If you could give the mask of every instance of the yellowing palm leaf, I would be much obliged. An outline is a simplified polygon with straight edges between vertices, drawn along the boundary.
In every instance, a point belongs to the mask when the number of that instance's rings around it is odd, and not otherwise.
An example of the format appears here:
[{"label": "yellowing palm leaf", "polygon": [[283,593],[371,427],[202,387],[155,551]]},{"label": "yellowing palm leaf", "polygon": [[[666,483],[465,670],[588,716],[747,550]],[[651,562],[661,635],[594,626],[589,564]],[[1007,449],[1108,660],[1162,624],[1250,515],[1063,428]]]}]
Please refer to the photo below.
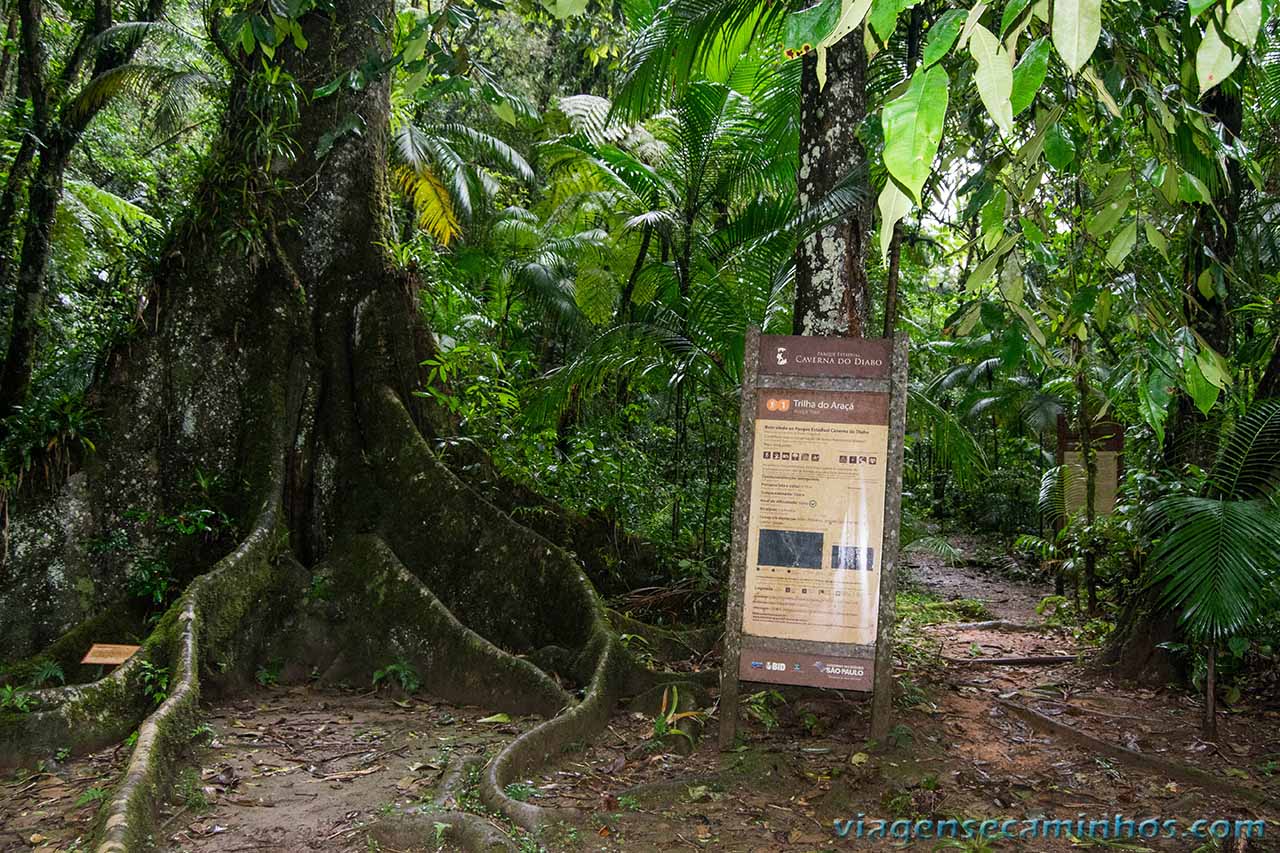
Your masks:
[{"label": "yellowing palm leaf", "polygon": [[461,234],[461,224],[450,195],[442,180],[429,168],[417,170],[407,167],[398,167],[396,171],[396,178],[402,190],[410,201],[417,215],[419,227],[431,234],[439,242],[445,246]]}]

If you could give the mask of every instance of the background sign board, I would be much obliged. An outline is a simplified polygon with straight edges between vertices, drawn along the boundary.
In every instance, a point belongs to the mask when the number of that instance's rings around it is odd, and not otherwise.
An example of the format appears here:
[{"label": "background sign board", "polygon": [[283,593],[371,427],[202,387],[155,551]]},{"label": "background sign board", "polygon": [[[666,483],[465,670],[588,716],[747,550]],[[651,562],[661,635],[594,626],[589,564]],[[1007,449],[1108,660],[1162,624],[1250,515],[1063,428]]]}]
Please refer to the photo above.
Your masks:
[{"label": "background sign board", "polygon": [[889,602],[888,625],[892,626],[893,568],[896,561],[905,407],[906,341],[756,335],[753,330],[747,342],[725,664],[721,698],[722,745],[733,742],[739,680],[873,692],[883,709],[872,725],[887,721],[891,653],[883,603]]},{"label": "background sign board", "polygon": [[[1095,511],[1098,516],[1110,515],[1114,510],[1118,490],[1123,474],[1124,426],[1110,421],[1093,424],[1090,431],[1097,469],[1095,489]],[[1071,515],[1084,512],[1086,503],[1086,483],[1084,463],[1079,433],[1069,427],[1066,417],[1060,415],[1058,423],[1058,464],[1066,466],[1069,470],[1065,497],[1067,512]]]}]

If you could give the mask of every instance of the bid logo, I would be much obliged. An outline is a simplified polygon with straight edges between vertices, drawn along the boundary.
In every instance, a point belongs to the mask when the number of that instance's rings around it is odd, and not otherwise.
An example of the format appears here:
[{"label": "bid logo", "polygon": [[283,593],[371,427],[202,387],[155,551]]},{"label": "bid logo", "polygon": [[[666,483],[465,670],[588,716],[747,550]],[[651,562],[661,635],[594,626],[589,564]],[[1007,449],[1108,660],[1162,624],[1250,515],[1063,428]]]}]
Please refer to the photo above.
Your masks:
[{"label": "bid logo", "polygon": [[787,347],[777,347],[776,354],[776,362],[778,366],[784,366],[788,364],[788,360],[785,354],[787,351]]},{"label": "bid logo", "polygon": [[784,413],[789,411],[791,407],[791,401],[788,399],[779,399],[769,398],[766,403],[767,410],[773,412],[780,412]]}]

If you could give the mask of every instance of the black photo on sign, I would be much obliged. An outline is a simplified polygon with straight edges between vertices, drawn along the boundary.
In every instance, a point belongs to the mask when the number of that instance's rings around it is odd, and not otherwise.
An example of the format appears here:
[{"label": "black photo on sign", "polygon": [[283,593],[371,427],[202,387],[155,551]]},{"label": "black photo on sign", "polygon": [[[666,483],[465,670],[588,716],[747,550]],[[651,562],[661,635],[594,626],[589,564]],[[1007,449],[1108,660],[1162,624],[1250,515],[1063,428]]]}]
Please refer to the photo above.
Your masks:
[{"label": "black photo on sign", "polygon": [[823,534],[819,532],[787,531],[766,529],[760,529],[759,534],[757,564],[775,567],[821,569],[822,565]]},{"label": "black photo on sign", "polygon": [[832,549],[832,569],[847,569],[863,571],[870,571],[874,566],[875,549],[852,546],[834,545]]}]

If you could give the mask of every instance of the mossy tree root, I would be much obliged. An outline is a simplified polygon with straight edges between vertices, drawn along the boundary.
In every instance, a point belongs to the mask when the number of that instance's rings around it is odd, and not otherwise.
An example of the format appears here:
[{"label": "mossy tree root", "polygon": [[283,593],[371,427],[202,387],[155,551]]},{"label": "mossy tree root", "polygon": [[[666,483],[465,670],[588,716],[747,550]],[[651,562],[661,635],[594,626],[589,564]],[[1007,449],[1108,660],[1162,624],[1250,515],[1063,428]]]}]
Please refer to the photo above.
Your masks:
[{"label": "mossy tree root", "polygon": [[445,833],[445,839],[473,853],[513,853],[518,849],[511,839],[483,816],[460,810],[457,795],[467,785],[469,776],[483,766],[485,760],[480,756],[472,756],[454,763],[446,773],[431,805],[412,818],[420,825],[429,828],[434,836],[436,824],[445,824],[448,828]]},{"label": "mossy tree root", "polygon": [[217,649],[223,656],[215,665],[225,669],[235,665],[230,655],[249,615],[286,573],[278,572],[276,556],[280,543],[277,533],[278,493],[268,498],[253,530],[236,550],[222,560],[209,572],[194,579],[166,618],[173,617],[168,658],[170,668],[168,697],[137,727],[138,737],[123,778],[101,810],[97,853],[115,853],[144,849],[154,834],[156,807],[168,783],[180,751],[190,740],[199,713],[201,650]]},{"label": "mossy tree root", "polygon": [[461,704],[473,704],[513,713],[552,716],[572,703],[572,697],[538,667],[503,650],[461,623],[421,579],[410,572],[381,537],[375,534],[359,534],[340,540],[316,571],[320,574],[331,573],[348,619],[336,633],[341,648],[326,680],[348,676],[354,662],[364,669],[394,660],[411,664],[430,694]]},{"label": "mossy tree root", "polygon": [[[28,692],[35,706],[25,713],[7,713],[0,717],[0,766],[20,764],[65,748],[78,755],[125,739],[148,715],[159,687],[156,679],[167,676],[171,696],[179,691],[187,669],[188,643],[195,623],[212,620],[203,630],[229,656],[235,644],[226,641],[242,633],[242,620],[269,589],[290,575],[277,572],[273,564],[277,550],[276,521],[279,498],[275,493],[260,514],[255,528],[241,544],[207,573],[196,578],[157,623],[136,654],[106,676],[90,683]],[[228,657],[218,662],[224,669],[234,662]]]},{"label": "mossy tree root", "polygon": [[571,675],[584,685],[582,700],[518,737],[501,751],[482,775],[479,794],[486,806],[507,816],[516,824],[531,830],[576,816],[568,810],[546,808],[513,799],[504,792],[507,784],[527,777],[557,760],[573,744],[582,743],[603,729],[621,697],[652,679],[621,644],[609,621],[606,608],[579,565],[567,552],[512,519],[465,485],[431,451],[395,392],[383,387],[364,398],[361,420],[368,432],[375,469],[385,476],[383,491],[416,508],[413,521],[383,531],[384,538],[408,568],[435,592],[449,595],[448,608],[467,625],[502,646],[527,652],[559,645],[574,655]]}]

